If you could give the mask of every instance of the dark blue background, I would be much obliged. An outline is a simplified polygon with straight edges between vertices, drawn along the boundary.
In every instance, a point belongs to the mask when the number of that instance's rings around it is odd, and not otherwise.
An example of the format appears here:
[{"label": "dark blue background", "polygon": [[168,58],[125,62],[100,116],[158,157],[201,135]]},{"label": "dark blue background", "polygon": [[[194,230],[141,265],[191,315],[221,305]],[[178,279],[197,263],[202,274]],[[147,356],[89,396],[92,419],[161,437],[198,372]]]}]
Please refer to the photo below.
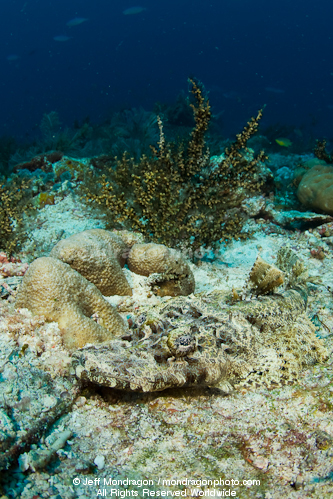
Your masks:
[{"label": "dark blue background", "polygon": [[[333,112],[332,82],[333,78],[333,24],[333,0],[281,0],[277,1],[257,0],[33,0],[2,0],[0,10],[0,99],[1,107],[0,134],[13,134],[19,137],[30,136],[37,132],[43,113],[57,110],[64,124],[72,125],[75,119],[81,119],[89,115],[94,123],[101,122],[115,110],[140,105],[150,111],[156,101],[173,103],[181,89],[187,90],[187,79],[190,74],[199,78],[210,92],[210,98],[214,113],[223,112],[222,118],[231,134],[261,106],[266,103],[265,124],[280,122],[297,126],[304,124],[315,129],[317,134],[330,136]],[[146,7],[146,11],[136,15],[124,15],[122,10],[138,5]],[[65,23],[77,16],[89,18],[84,24],[70,28]],[[55,42],[52,37],[63,34],[73,37],[66,42]],[[8,61],[7,57],[14,54],[20,57],[15,61]],[[268,87],[279,89],[280,93],[264,90]]]}]

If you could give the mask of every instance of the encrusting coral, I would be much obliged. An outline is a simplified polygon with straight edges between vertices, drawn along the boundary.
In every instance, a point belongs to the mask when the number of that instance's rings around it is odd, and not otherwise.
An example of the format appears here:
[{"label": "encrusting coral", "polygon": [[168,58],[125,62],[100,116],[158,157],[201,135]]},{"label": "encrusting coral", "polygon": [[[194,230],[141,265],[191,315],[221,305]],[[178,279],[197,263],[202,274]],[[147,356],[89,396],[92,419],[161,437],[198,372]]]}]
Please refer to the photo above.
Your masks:
[{"label": "encrusting coral", "polygon": [[[37,259],[31,264],[20,285],[15,304],[15,308],[27,308],[35,314],[42,315],[48,320],[58,322],[63,335],[63,340],[66,347],[71,350],[92,342],[103,342],[122,335],[125,331],[124,323],[120,315],[104,298],[95,285],[91,283],[68,265],[55,258],[49,257],[43,257]],[[97,323],[91,316],[96,316]]]}]

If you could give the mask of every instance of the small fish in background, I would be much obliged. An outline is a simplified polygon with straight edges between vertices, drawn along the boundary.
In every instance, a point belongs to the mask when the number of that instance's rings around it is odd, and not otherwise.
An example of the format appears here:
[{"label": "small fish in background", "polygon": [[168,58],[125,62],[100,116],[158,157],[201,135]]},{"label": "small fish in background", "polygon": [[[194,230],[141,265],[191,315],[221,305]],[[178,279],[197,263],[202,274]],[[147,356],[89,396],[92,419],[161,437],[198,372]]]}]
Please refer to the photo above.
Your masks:
[{"label": "small fish in background", "polygon": [[124,10],[123,13],[125,15],[133,15],[138,14],[142,12],[148,10],[144,7],[138,6],[133,6],[135,7],[131,7]]},{"label": "small fish in background", "polygon": [[11,62],[15,62],[19,60],[20,58],[20,56],[16,54],[10,54],[6,57],[7,61]]},{"label": "small fish in background", "polygon": [[70,37],[66,35],[58,35],[53,37],[53,40],[59,42],[65,42],[69,41],[69,40],[74,37]]},{"label": "small fish in background", "polygon": [[75,17],[66,23],[66,24],[68,27],[72,27],[77,26],[89,20],[87,18],[79,17]]},{"label": "small fish in background", "polygon": [[276,143],[281,146],[283,147],[287,147],[287,148],[292,146],[292,142],[287,138],[277,138],[279,139],[275,139]]},{"label": "small fish in background", "polygon": [[265,91],[268,92],[276,94],[283,94],[286,92],[282,89],[273,87],[265,87]]},{"label": "small fish in background", "polygon": [[243,98],[243,95],[235,91],[231,90],[232,91],[225,92],[223,93],[223,97],[227,99],[234,100],[235,100],[239,103],[241,103]]}]

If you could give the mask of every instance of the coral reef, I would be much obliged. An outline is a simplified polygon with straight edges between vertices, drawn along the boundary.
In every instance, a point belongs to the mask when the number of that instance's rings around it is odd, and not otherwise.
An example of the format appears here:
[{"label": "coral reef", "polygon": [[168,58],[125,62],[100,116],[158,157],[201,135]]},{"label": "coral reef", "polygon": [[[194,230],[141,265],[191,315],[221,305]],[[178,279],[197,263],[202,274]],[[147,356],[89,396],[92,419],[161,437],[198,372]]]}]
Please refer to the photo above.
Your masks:
[{"label": "coral reef", "polygon": [[104,296],[121,295],[131,295],[132,291],[121,268],[126,262],[131,271],[140,275],[151,276],[150,283],[156,295],[163,296],[170,296],[187,295],[194,292],[195,286],[193,274],[188,264],[179,251],[152,243],[144,244],[136,241],[142,241],[142,236],[125,231],[112,232],[100,229],[92,229],[78,233],[60,242],[50,251],[50,256],[59,259],[68,264],[96,286]]},{"label": "coral reef", "polygon": [[[249,499],[255,495],[281,497],[325,497],[331,494],[330,457],[332,450],[332,362],[311,365],[320,359],[319,336],[324,340],[328,350],[332,352],[332,292],[326,289],[332,282],[331,250],[326,244],[332,233],[331,222],[305,232],[265,232],[274,225],[262,220],[254,237],[245,242],[234,242],[225,248],[219,262],[202,261],[192,266],[199,295],[186,298],[148,298],[141,290],[145,277],[132,275],[133,296],[116,299],[120,313],[131,316],[132,323],[124,338],[110,341],[111,355],[107,356],[106,344],[80,350],[74,356],[87,355],[87,364],[75,361],[76,373],[83,378],[93,362],[106,378],[106,371],[119,366],[121,372],[111,372],[120,387],[128,356],[132,355],[133,372],[125,371],[126,392],[77,381],[70,366],[70,355],[62,346],[60,331],[56,323],[47,324],[42,318],[21,309],[15,312],[9,300],[0,300],[0,363],[2,396],[0,400],[3,445],[0,460],[0,467],[14,466],[2,473],[1,494],[11,498],[12,491],[27,499],[46,496],[71,499],[73,476],[82,480],[74,489],[74,495],[85,497],[97,496],[99,487],[84,488],[84,481],[111,477],[145,479],[149,476],[157,484],[162,468],[169,479],[186,479],[189,470],[195,470],[195,476],[210,479],[232,476],[240,480],[258,480],[252,488],[234,486],[235,493]],[[284,273],[286,292],[233,300],[231,294],[233,286],[240,295],[244,280],[259,251],[262,258],[274,263]],[[144,388],[150,390],[159,375],[161,385],[171,382],[171,389],[160,392],[134,393],[131,389],[139,390],[140,375],[151,362],[153,377],[147,380]],[[305,289],[306,271],[298,259],[301,255],[307,261],[312,282],[316,275],[323,280],[320,286],[311,283]],[[310,249],[316,244],[323,246],[327,256],[322,262],[310,257]],[[190,388],[181,384],[184,372],[197,386]],[[126,233],[127,247],[137,242],[137,234]],[[105,350],[104,363],[97,365],[98,354],[94,351]],[[65,431],[74,433],[67,445],[59,450],[66,436]],[[202,382],[193,375],[196,366],[201,368]],[[223,366],[224,370],[216,385],[210,384]],[[309,298],[306,312],[311,321],[304,318],[307,294]],[[171,485],[165,489],[175,491],[180,489]],[[282,245],[284,250],[276,254],[276,248]],[[126,489],[119,485],[118,495]],[[206,487],[198,487],[202,496]],[[293,268],[293,279],[288,278]]]},{"label": "coral reef", "polygon": [[31,172],[35,171],[40,169],[45,172],[52,172],[52,164],[61,160],[63,156],[63,153],[59,151],[53,151],[46,154],[42,154],[35,156],[27,162],[16,164],[12,171],[17,172],[21,170],[27,170]]},{"label": "coral reef", "polygon": [[[305,312],[307,300],[307,272],[291,250],[284,247],[277,257],[287,275],[285,293],[273,294],[284,281],[284,272],[258,257],[251,270],[245,288],[258,298],[241,301],[238,292],[234,290],[231,302],[227,304],[217,293],[202,297],[179,298],[165,305],[161,303],[152,310],[143,307],[131,331],[127,331],[120,315],[103,297],[96,287],[66,263],[54,257],[62,258],[107,292],[115,289],[114,281],[109,286],[107,273],[98,284],[99,272],[106,266],[108,272],[112,272],[115,260],[121,275],[126,256],[130,271],[152,278],[157,295],[188,295],[194,291],[194,278],[189,266],[178,251],[153,243],[134,243],[128,254],[121,236],[102,230],[96,229],[77,234],[59,243],[49,257],[39,258],[31,264],[18,291],[15,308],[27,308],[36,314],[44,315],[47,320],[58,322],[63,335],[64,344],[70,350],[83,347],[88,343],[101,343],[111,340],[107,345],[87,347],[73,356],[79,378],[94,380],[98,383],[128,390],[157,391],[172,386],[202,384],[218,386],[227,391],[233,386],[266,384],[268,386],[295,381],[302,366],[325,358],[325,350]],[[130,240],[127,231],[123,238]]]},{"label": "coral reef", "polygon": [[40,124],[40,128],[42,135],[42,140],[38,146],[44,151],[49,151],[53,150],[62,151],[74,151],[79,148],[82,147],[91,136],[92,130],[87,122],[83,123],[82,126],[70,129],[68,127],[62,128],[59,115],[56,111],[52,111],[49,113],[44,113]]},{"label": "coral reef", "polygon": [[120,223],[129,228],[142,232],[147,240],[168,245],[172,247],[192,244],[195,248],[203,244],[211,244],[220,239],[226,240],[232,236],[247,237],[241,234],[243,220],[239,213],[239,204],[249,193],[263,190],[267,174],[262,171],[262,162],[267,159],[263,151],[254,157],[247,148],[247,142],[257,130],[262,114],[261,109],[256,117],[252,118],[233,144],[225,150],[224,156],[214,163],[210,163],[208,150],[205,144],[205,134],[208,128],[211,116],[210,106],[200,87],[194,80],[190,80],[194,102],[190,104],[195,120],[195,126],[187,143],[172,144],[167,142],[164,135],[162,119],[158,117],[157,121],[160,133],[158,148],[152,147],[153,157],[143,155],[138,163],[125,154],[111,165],[106,165],[102,173],[91,170],[87,171],[84,184],[82,188],[85,199],[107,213],[108,227],[113,227]]},{"label": "coral reef", "polygon": [[303,176],[298,188],[297,193],[298,198],[301,203],[314,209],[318,209],[333,216],[333,166],[315,165]]},{"label": "coral reef", "polygon": [[49,435],[46,449],[32,450],[27,453],[22,454],[19,458],[19,469],[22,471],[26,471],[30,469],[34,472],[41,469],[44,469],[47,465],[55,456],[57,451],[58,451],[65,446],[66,442],[73,435],[71,431],[67,430],[57,433],[52,437],[56,437],[51,444]]},{"label": "coral reef", "polygon": [[[16,308],[26,308],[35,314],[42,315],[48,320],[58,322],[63,335],[64,344],[70,350],[91,342],[99,342],[106,341],[112,338],[121,336],[125,331],[124,323],[117,311],[105,300],[97,288],[67,264],[55,258],[43,257],[35,260],[30,266],[28,271],[25,275],[16,298]],[[97,322],[92,317],[96,318]]]},{"label": "coral reef", "polygon": [[[267,184],[254,193],[236,184],[229,188],[227,175],[207,190],[207,200],[223,188],[221,204],[190,206],[183,219],[198,216],[192,233],[177,232],[171,215],[165,228],[179,247],[204,242],[202,228],[207,221],[207,232],[221,212],[226,223],[238,216],[242,219],[237,227],[218,226],[212,238],[225,229],[226,239],[242,229],[251,238],[215,246],[207,235],[207,247],[195,252],[194,263],[189,265],[176,250],[160,245],[163,237],[154,239],[150,217],[135,204],[134,184],[151,184],[147,209],[159,209],[158,190],[165,180],[149,170],[155,160],[168,177],[168,165],[179,167],[182,160],[188,158],[188,141],[178,148],[165,141],[163,135],[176,137],[179,129],[170,127],[163,116],[165,129],[159,119],[160,143],[140,173],[141,162],[128,156],[130,178],[114,183],[115,159],[89,158],[78,162],[65,157],[50,165],[48,153],[32,162],[30,173],[21,169],[0,185],[11,193],[13,179],[19,187],[22,178],[31,180],[25,192],[36,206],[33,216],[22,215],[25,201],[18,205],[17,216],[8,215],[12,230],[0,243],[18,240],[20,218],[30,242],[17,246],[20,253],[0,252],[0,470],[0,497],[32,499],[47,497],[68,499],[100,496],[99,486],[84,487],[98,478],[154,480],[150,490],[156,492],[161,475],[176,480],[192,477],[199,480],[237,478],[233,492],[242,499],[287,497],[303,499],[329,497],[332,493],[333,405],[332,360],[322,363],[333,350],[333,274],[332,265],[333,231],[332,216],[296,210],[296,167],[304,173],[317,163],[306,155],[274,155],[269,163],[276,181],[292,188],[267,196]],[[105,207],[103,218],[79,202],[76,189],[86,169],[97,173],[99,178],[105,173],[115,195],[125,194],[127,210],[133,208],[146,229],[145,235],[128,231],[90,231],[61,242],[42,274],[25,286],[26,261],[48,254],[58,241],[76,232],[113,224],[112,206]],[[124,320],[123,331],[117,338],[106,328],[102,316],[90,300],[102,277],[105,295],[111,278],[103,272],[113,259],[130,284],[132,296],[115,296],[108,299]],[[185,179],[178,198],[166,198],[183,204],[191,190],[199,189],[227,155],[209,160],[197,173]],[[40,290],[58,322],[21,308],[14,310],[15,288],[22,283],[26,304]],[[60,315],[73,312],[86,320],[83,333],[94,345],[70,344],[63,337],[69,322]],[[165,486],[165,492],[195,496],[224,494],[219,486],[208,492],[206,482],[192,488]],[[56,297],[53,275],[58,265],[66,267],[65,294],[60,286]],[[244,166],[254,158],[251,150],[242,149],[240,161]],[[120,222],[120,217],[113,222],[117,228],[133,226],[130,217]],[[184,297],[162,296],[194,291],[194,276],[197,295]],[[91,335],[91,327],[102,327],[106,336]],[[117,494],[126,496],[129,486],[117,485]],[[206,147],[190,154],[196,158],[205,156]],[[259,161],[252,178],[262,175],[263,168]],[[241,168],[228,146],[234,169]],[[264,144],[262,140],[248,143],[257,150]],[[74,314],[74,327],[79,334],[81,325]],[[75,486],[74,477],[82,482]]]},{"label": "coral reef", "polygon": [[109,129],[104,129],[104,133],[109,134],[109,144],[104,143],[104,148],[107,148],[109,153],[111,152],[113,156],[118,155],[122,155],[125,150],[137,160],[146,152],[149,150],[149,145],[157,140],[158,134],[156,126],[156,114],[151,112],[145,111],[141,106],[138,108],[127,109],[118,113],[114,113],[111,119]]}]

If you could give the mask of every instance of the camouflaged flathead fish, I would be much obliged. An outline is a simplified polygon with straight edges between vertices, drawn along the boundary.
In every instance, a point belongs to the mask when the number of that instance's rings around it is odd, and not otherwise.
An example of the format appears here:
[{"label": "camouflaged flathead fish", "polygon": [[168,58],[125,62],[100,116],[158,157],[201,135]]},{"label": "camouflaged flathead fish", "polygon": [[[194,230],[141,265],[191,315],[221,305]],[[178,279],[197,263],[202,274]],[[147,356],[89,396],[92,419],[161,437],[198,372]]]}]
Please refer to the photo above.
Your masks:
[{"label": "camouflaged flathead fish", "polygon": [[[264,262],[267,268],[264,272],[260,268],[261,278],[253,275],[253,268],[250,275],[252,294],[227,300],[224,293],[218,291],[205,295],[174,298],[159,306],[140,310],[133,327],[122,340],[114,340],[104,345],[89,345],[75,352],[73,356],[73,362],[78,378],[101,385],[129,391],[150,392],[163,390],[170,387],[183,387],[197,385],[217,387],[226,392],[236,388],[265,386],[271,388],[291,383],[297,380],[300,370],[306,366],[323,361],[327,358],[327,352],[321,339],[317,336],[315,327],[306,314],[306,309],[308,293],[306,279],[299,279],[299,265],[294,266],[294,277],[290,271],[288,280],[293,286],[280,294],[276,293],[276,287],[281,284],[281,270],[276,280],[276,271]],[[258,295],[262,278],[265,283],[265,295]],[[274,274],[271,288],[267,284],[267,273]],[[261,264],[258,259],[255,265]]]}]

